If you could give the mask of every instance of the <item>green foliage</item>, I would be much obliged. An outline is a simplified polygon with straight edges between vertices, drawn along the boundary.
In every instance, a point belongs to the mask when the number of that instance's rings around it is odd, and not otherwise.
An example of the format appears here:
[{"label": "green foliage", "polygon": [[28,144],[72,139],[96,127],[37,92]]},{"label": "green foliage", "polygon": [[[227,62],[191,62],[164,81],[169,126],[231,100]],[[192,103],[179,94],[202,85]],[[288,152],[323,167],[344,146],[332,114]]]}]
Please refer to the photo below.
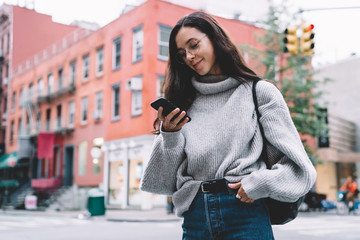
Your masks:
[{"label": "green foliage", "polygon": [[[269,14],[267,19],[262,26],[264,30],[263,34],[256,36],[258,42],[266,47],[263,51],[248,45],[241,45],[240,48],[259,62],[258,67],[262,67],[265,71],[262,77],[269,80],[276,82],[285,99],[288,104],[291,115],[295,125],[298,131],[303,134],[315,137],[323,136],[324,132],[327,132],[327,126],[321,119],[323,113],[318,105],[316,100],[321,98],[323,92],[319,91],[320,84],[326,83],[328,79],[320,81],[313,78],[315,73],[311,65],[311,56],[292,55],[283,53],[284,44],[283,41],[283,34],[284,30],[289,24],[283,25],[280,20],[286,16],[289,20],[289,15],[286,10],[286,4],[278,7],[271,5],[269,10]],[[310,158],[314,164],[318,163],[319,159],[310,149],[306,142],[304,142],[305,148]]]}]

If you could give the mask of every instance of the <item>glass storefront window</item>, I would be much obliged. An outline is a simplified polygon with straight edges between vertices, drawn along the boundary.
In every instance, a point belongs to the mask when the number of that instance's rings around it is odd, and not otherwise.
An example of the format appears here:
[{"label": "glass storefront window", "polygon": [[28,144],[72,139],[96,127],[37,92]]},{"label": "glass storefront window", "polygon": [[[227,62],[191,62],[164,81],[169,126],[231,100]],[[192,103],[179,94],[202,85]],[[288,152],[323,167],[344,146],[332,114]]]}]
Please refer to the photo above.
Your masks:
[{"label": "glass storefront window", "polygon": [[109,167],[110,172],[109,177],[109,190],[108,197],[110,206],[111,205],[122,205],[123,203],[121,202],[123,198],[122,197],[125,192],[124,182],[125,172],[123,161],[113,161],[115,162],[110,162]]},{"label": "glass storefront window", "polygon": [[138,206],[141,205],[141,193],[139,187],[140,189],[140,183],[142,172],[142,168],[143,162],[142,164],[142,159],[130,159],[129,164],[129,205],[134,205]]}]

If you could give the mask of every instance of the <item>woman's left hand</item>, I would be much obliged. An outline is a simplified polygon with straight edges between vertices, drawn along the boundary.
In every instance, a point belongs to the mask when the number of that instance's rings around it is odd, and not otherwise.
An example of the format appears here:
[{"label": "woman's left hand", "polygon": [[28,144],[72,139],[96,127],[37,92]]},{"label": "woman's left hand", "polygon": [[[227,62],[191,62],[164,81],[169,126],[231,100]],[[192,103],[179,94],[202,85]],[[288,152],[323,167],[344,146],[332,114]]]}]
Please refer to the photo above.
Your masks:
[{"label": "woman's left hand", "polygon": [[243,202],[250,203],[254,202],[254,200],[248,197],[242,186],[241,182],[237,182],[239,183],[229,183],[228,186],[229,188],[234,189],[238,189],[238,191],[236,197],[237,198],[241,201]]}]

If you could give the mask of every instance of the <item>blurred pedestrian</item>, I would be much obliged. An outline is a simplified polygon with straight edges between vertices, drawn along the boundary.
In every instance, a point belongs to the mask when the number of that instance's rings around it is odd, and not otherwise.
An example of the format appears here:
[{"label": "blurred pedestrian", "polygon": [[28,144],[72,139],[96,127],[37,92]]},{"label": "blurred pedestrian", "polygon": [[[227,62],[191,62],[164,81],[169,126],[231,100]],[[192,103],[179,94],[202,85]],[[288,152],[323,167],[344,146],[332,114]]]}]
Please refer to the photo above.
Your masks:
[{"label": "blurred pedestrian", "polygon": [[[298,133],[293,123],[287,106],[279,90],[271,83],[262,80],[248,67],[236,46],[225,31],[213,17],[203,12],[195,12],[181,18],[171,31],[169,42],[169,59],[165,82],[165,97],[179,107],[164,117],[162,106],[158,110],[157,118],[154,124],[156,136],[149,162],[144,172],[141,185],[142,190],[155,193],[172,195],[177,215],[183,217],[183,239],[273,239],[273,234],[264,198],[269,197],[283,201],[293,202],[308,192],[313,185],[316,177],[316,172],[304,149]],[[263,143],[252,96],[252,81],[259,81],[256,88],[262,125],[271,151],[270,156],[276,156],[279,160],[270,171],[260,157],[263,147]],[[184,118],[188,114],[192,120]]]},{"label": "blurred pedestrian", "polygon": [[172,197],[171,196],[167,196],[167,205],[166,209],[168,214],[173,214],[174,212],[174,206],[172,201]]},{"label": "blurred pedestrian", "polygon": [[357,183],[356,182],[352,176],[348,176],[346,181],[342,186],[340,189],[340,191],[344,192],[346,201],[349,207],[349,211],[354,206],[355,198],[357,197],[358,193]]}]

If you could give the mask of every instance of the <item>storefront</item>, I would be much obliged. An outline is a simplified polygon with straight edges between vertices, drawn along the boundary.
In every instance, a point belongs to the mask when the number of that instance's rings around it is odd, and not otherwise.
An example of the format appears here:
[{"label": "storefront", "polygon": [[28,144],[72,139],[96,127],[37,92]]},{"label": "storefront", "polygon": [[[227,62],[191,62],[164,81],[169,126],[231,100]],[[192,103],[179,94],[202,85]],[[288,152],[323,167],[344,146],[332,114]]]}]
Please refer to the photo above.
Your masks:
[{"label": "storefront", "polygon": [[149,159],[154,138],[154,135],[144,135],[130,138],[114,140],[114,141],[105,142],[102,148],[104,155],[104,189],[106,197],[106,203],[111,206],[118,206],[122,208],[126,208],[130,206],[137,206],[143,209],[149,209],[153,206],[166,206],[166,196],[152,194],[140,191],[140,183],[144,167]]}]

